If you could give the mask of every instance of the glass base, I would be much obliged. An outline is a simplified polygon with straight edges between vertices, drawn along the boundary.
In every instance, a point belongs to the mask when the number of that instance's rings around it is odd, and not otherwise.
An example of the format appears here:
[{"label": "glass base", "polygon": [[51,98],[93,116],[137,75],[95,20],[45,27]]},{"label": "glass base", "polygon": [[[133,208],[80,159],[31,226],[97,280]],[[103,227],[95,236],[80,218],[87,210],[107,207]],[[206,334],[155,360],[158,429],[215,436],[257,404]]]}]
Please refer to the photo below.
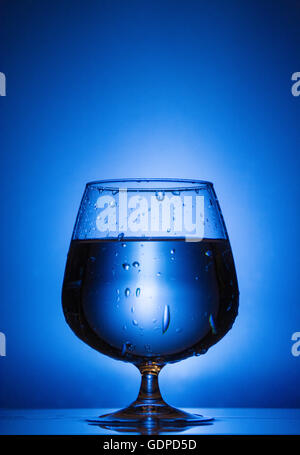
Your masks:
[{"label": "glass base", "polygon": [[186,412],[168,405],[163,401],[160,403],[148,404],[136,402],[125,408],[112,413],[103,415],[96,419],[87,421],[91,424],[100,426],[104,428],[122,431],[127,430],[140,430],[141,433],[152,434],[159,431],[174,431],[181,428],[183,430],[193,426],[207,425],[211,424],[214,419],[209,417],[205,417],[199,414],[194,414]]},{"label": "glass base", "polygon": [[161,396],[158,384],[158,374],[163,365],[159,365],[150,362],[139,367],[142,377],[141,385],[138,397],[130,406],[112,413],[103,415],[97,419],[87,421],[93,425],[97,425],[107,429],[113,429],[119,431],[138,431],[143,434],[154,434],[163,431],[175,431],[180,428],[182,430],[192,426],[207,425],[211,424],[214,419],[209,417],[205,417],[199,414],[194,414],[186,412],[168,405]]}]

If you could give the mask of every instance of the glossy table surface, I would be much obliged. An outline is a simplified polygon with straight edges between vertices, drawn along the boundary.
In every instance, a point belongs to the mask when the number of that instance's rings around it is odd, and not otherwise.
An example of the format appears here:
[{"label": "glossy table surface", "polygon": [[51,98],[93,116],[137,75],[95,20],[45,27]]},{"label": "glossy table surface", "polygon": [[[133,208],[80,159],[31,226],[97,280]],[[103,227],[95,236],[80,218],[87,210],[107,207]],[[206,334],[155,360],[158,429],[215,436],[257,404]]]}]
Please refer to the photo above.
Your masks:
[{"label": "glossy table surface", "polygon": [[[172,434],[188,435],[202,434],[207,435],[300,435],[300,409],[248,408],[203,408],[199,409],[185,408],[190,412],[198,413],[214,418],[214,422],[208,425],[196,426],[172,431]],[[90,424],[87,420],[92,420],[103,414],[112,411],[111,409],[40,409],[30,410],[15,409],[5,410],[1,409],[0,414],[0,435],[96,435],[141,434],[146,432],[136,429],[118,431],[114,429],[103,428],[98,425]],[[163,429],[158,432],[153,432],[147,434],[171,434]]]}]

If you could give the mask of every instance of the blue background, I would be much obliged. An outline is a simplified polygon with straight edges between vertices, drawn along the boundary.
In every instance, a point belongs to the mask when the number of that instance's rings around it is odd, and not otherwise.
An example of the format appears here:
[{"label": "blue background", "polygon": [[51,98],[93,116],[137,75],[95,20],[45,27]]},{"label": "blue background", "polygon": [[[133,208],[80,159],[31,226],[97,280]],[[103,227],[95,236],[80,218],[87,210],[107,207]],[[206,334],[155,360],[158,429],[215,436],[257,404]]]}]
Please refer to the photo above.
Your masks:
[{"label": "blue background", "polygon": [[140,379],[136,368],[99,354],[77,339],[64,321],[60,298],[65,262],[73,226],[85,183],[89,180],[124,177],[169,177],[207,179],[214,182],[230,237],[236,264],[241,294],[239,315],[231,332],[205,355],[168,366],[162,371],[160,382],[163,395],[171,404],[181,406],[247,406],[300,407],[299,373],[300,358],[291,355],[291,334],[300,330],[298,233],[299,229],[299,129],[300,99],[291,95],[291,74],[300,70],[300,1],[241,1],[147,0],[73,1],[0,0],[0,69],[7,77],[7,96],[0,98],[0,118],[1,245],[0,268],[1,282],[0,329],[7,337],[7,356],[0,358],[0,406],[5,407],[109,407],[126,405],[136,397]]}]

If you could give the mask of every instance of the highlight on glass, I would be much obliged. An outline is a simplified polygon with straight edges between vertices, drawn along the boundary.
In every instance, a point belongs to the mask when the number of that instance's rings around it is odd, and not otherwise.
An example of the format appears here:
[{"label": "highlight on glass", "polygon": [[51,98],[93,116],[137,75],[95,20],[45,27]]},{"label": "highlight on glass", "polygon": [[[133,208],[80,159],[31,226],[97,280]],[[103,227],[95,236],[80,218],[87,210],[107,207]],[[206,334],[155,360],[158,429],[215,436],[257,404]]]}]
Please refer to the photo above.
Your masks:
[{"label": "highlight on glass", "polygon": [[217,198],[212,183],[198,180],[170,179],[122,179],[90,182],[86,186],[75,225],[68,255],[63,285],[62,300],[66,321],[77,336],[94,349],[117,360],[134,364],[141,372],[141,386],[136,400],[126,408],[97,418],[95,422],[109,426],[135,425],[175,427],[205,423],[211,419],[201,415],[188,413],[167,404],[163,399],[159,390],[158,377],[160,371],[166,364],[180,361],[191,356],[203,355],[229,331],[238,313],[239,292],[234,262],[228,236]]}]

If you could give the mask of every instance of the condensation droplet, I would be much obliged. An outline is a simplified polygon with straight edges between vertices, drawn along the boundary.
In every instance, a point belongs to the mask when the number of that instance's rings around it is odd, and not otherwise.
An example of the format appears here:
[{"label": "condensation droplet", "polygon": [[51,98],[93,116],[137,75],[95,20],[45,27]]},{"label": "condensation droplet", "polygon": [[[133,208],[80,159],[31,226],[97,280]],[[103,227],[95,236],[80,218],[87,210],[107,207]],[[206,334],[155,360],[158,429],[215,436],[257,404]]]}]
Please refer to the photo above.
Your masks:
[{"label": "condensation droplet", "polygon": [[170,322],[170,310],[168,305],[165,305],[163,314],[162,325],[162,331],[164,334],[167,330],[169,326]]},{"label": "condensation droplet", "polygon": [[139,265],[139,262],[135,261],[132,263],[132,266],[136,268],[139,267],[140,263]]},{"label": "condensation droplet", "polygon": [[125,290],[125,296],[128,297],[130,296],[130,290],[131,289],[127,288]]},{"label": "condensation droplet", "polygon": [[129,270],[130,266],[128,263],[123,263],[122,266],[124,270]]},{"label": "condensation droplet", "polygon": [[136,291],[136,297],[139,297],[141,292],[140,288],[137,288]]}]

